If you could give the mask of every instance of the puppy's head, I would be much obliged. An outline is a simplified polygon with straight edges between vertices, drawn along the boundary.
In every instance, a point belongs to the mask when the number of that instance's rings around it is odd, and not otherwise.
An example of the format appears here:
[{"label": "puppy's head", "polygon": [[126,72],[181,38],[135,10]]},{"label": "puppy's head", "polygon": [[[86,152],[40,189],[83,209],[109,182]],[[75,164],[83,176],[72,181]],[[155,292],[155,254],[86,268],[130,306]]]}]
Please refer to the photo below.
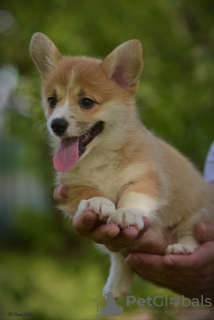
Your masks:
[{"label": "puppy's head", "polygon": [[41,33],[36,33],[32,38],[30,45],[30,52],[33,60],[42,77],[42,98],[46,116],[48,129],[52,135],[61,139],[60,147],[54,158],[54,166],[57,171],[63,172],[72,168],[78,160],[82,158],[97,144],[101,141],[106,132],[116,124],[120,122],[125,124],[133,112],[134,96],[137,90],[143,66],[142,57],[142,48],[139,40],[131,40],[119,46],[102,61],[101,60],[84,57],[63,57],[54,44],[48,37]]}]

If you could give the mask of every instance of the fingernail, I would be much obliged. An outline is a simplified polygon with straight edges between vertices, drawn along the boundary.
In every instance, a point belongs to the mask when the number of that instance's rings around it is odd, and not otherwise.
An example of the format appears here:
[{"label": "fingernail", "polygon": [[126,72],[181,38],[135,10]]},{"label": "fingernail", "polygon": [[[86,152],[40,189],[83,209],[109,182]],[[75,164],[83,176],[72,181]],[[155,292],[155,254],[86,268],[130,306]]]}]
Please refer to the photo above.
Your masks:
[{"label": "fingernail", "polygon": [[165,264],[169,266],[172,266],[174,264],[172,260],[168,258],[165,259]]},{"label": "fingernail", "polygon": [[109,238],[113,238],[117,236],[119,234],[115,232],[116,233],[108,232],[107,231],[107,235]]},{"label": "fingernail", "polygon": [[208,229],[206,224],[204,222],[203,224],[202,231],[202,235],[205,240],[207,237]]},{"label": "fingernail", "polygon": [[55,189],[54,192],[54,199],[57,201],[62,199],[61,195],[59,191],[59,189]]},{"label": "fingernail", "polygon": [[144,224],[144,231],[145,231],[149,228],[150,224],[150,220],[146,217],[143,218]]}]

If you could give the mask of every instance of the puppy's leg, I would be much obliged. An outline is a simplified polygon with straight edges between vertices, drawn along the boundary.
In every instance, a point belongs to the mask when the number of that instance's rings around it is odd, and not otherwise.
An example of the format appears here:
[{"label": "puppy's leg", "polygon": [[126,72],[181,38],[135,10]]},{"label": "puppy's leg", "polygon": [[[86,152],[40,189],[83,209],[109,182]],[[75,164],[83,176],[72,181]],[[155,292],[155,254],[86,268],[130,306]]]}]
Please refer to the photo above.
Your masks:
[{"label": "puppy's leg", "polygon": [[166,250],[166,254],[189,254],[194,252],[194,251],[198,246],[199,245],[194,236],[186,235],[179,239],[178,240],[176,244],[169,245]]},{"label": "puppy's leg", "polygon": [[121,253],[116,253],[110,252],[111,262],[110,272],[108,277],[107,282],[103,290],[103,295],[106,296],[107,292],[112,292],[114,299],[119,299],[126,295],[130,290],[131,289],[131,285],[134,273],[125,263],[125,260]]},{"label": "puppy's leg", "polygon": [[[153,193],[143,193],[135,192],[138,190],[143,191],[143,186],[141,183],[140,186],[135,184],[135,187],[123,193],[117,205],[117,209],[109,218],[107,222],[110,223],[116,223],[122,229],[132,225],[136,227],[140,230],[144,228],[143,220],[143,216],[149,217],[150,221],[154,221],[156,217],[155,215],[156,211],[164,202],[154,193],[156,189],[153,189]],[[113,294],[114,298],[117,299],[121,298],[128,293],[130,289],[133,276],[133,271],[126,266],[124,258],[121,254],[115,253],[111,253],[111,264],[110,274],[105,287],[104,288],[104,294],[110,290]],[[148,184],[147,186],[147,192],[148,190]]]},{"label": "puppy's leg", "polygon": [[161,207],[161,202],[157,200],[146,194],[142,194],[133,192],[129,193],[125,193],[121,198],[118,204],[117,209],[114,214],[109,217],[108,223],[114,223],[118,225],[122,229],[123,229],[129,226],[135,226],[139,230],[143,229],[144,225],[143,220],[143,216],[148,217],[151,222],[155,220],[156,216],[156,210]]},{"label": "puppy's leg", "polygon": [[[193,252],[197,248],[199,244],[197,240],[195,238],[193,234],[193,229],[196,222],[197,222],[197,212],[196,215],[193,215],[183,221],[179,223],[178,227],[176,227],[173,231],[173,235],[174,233],[176,240],[177,238],[177,243],[169,245],[166,250],[166,254],[189,254]],[[199,222],[201,220],[199,219],[198,219]]]},{"label": "puppy's leg", "polygon": [[140,177],[136,182],[132,182],[129,187],[125,189],[117,205],[117,209],[113,215],[108,219],[108,223],[115,223],[123,229],[129,226],[136,226],[139,230],[144,228],[142,217],[145,216],[149,218],[152,223],[156,218],[156,211],[165,203],[161,196],[162,194],[162,189],[158,173],[150,172]]}]

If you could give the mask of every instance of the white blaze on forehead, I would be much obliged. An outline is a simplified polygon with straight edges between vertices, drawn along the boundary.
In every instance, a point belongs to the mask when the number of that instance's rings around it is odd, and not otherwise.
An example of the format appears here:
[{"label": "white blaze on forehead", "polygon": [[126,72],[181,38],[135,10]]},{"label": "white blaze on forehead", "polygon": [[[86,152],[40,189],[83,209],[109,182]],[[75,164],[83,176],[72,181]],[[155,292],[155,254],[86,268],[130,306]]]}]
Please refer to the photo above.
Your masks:
[{"label": "white blaze on forehead", "polygon": [[[73,70],[71,70],[71,72],[67,87],[65,93],[66,91],[66,97],[65,102],[61,105],[58,106],[54,109],[47,122],[48,129],[50,132],[50,133],[54,135],[53,131],[51,127],[51,124],[54,119],[57,119],[62,118],[68,121],[69,119],[72,115],[72,110],[69,95],[70,97],[70,89],[71,91],[74,87],[74,82],[75,74]],[[56,91],[58,91],[57,89]]]},{"label": "white blaze on forehead", "polygon": [[72,68],[69,81],[68,86],[68,90],[73,87],[74,83],[75,74],[73,69]]},{"label": "white blaze on forehead", "polygon": [[67,87],[67,97],[69,97],[71,93],[76,96],[77,95],[78,95],[81,90],[81,87],[75,83],[75,79],[76,73],[75,75],[75,70],[72,70],[70,76]]}]

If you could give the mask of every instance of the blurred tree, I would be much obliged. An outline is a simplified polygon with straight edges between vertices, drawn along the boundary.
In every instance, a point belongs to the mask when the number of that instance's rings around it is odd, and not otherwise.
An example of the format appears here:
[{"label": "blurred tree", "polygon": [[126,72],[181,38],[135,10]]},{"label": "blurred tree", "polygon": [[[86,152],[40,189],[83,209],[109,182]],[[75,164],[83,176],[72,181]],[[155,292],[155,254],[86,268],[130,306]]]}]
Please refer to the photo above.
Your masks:
[{"label": "blurred tree", "polygon": [[[46,147],[41,148],[41,138],[33,135],[35,140],[32,144],[32,137],[26,133],[42,116],[39,100],[39,76],[30,58],[28,48],[32,34],[37,31],[44,32],[55,42],[63,54],[80,55],[90,55],[98,57],[104,57],[116,46],[125,41],[132,38],[139,38],[143,43],[145,68],[138,96],[138,105],[145,124],[172,143],[194,160],[201,169],[205,155],[213,137],[213,88],[214,76],[212,70],[214,62],[214,47],[213,43],[214,32],[213,15],[214,7],[211,0],[196,2],[174,0],[162,1],[146,1],[136,0],[131,2],[127,0],[109,1],[92,0],[72,1],[39,0],[31,2],[11,0],[9,1],[1,0],[2,12],[10,13],[12,21],[9,28],[0,32],[1,47],[0,58],[3,64],[12,64],[18,69],[20,76],[18,89],[14,96],[21,95],[27,97],[30,107],[28,115],[21,120],[21,116],[16,112],[11,113],[14,119],[11,125],[16,133],[22,135],[22,139],[31,140],[31,145],[34,144],[39,158],[38,150],[46,152]],[[19,122],[19,128],[13,124]],[[47,170],[42,171],[44,175]]]}]

